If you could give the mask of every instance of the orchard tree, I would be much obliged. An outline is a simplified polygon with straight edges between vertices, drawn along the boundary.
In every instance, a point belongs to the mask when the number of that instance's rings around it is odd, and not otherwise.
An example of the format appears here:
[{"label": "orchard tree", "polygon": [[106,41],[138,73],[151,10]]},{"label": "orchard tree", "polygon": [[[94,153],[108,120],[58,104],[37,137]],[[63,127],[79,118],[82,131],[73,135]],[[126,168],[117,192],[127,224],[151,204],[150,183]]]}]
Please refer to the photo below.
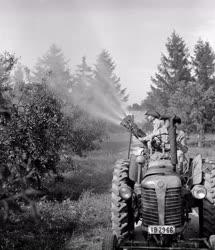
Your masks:
[{"label": "orchard tree", "polygon": [[167,40],[166,46],[167,54],[162,54],[161,58],[161,62],[158,67],[158,71],[152,79],[151,77],[153,85],[151,86],[151,90],[148,94],[147,98],[143,101],[142,106],[146,109],[159,109],[160,112],[165,112],[169,111],[170,104],[169,103],[170,98],[176,91],[180,86],[182,82],[188,83],[191,79],[191,74],[188,50],[184,41],[179,35],[173,32]]},{"label": "orchard tree", "polygon": [[8,105],[9,100],[8,99],[8,93],[11,88],[10,84],[11,82],[11,72],[13,68],[17,61],[17,60],[14,55],[11,54],[7,52],[3,52],[5,53],[0,54],[0,105],[1,107],[7,105]]},{"label": "orchard tree", "polygon": [[23,94],[27,97],[22,99],[18,105],[13,105],[10,113],[11,119],[1,127],[0,134],[0,146],[1,150],[0,159],[0,188],[1,190],[0,205],[3,209],[5,215],[4,218],[7,219],[9,214],[9,209],[20,210],[19,203],[20,200],[33,206],[35,216],[37,213],[32,197],[39,194],[39,191],[43,190],[42,182],[46,174],[52,171],[57,174],[56,166],[59,161],[59,154],[61,147],[61,125],[62,116],[60,103],[44,84],[25,84],[22,88]]},{"label": "orchard tree", "polygon": [[107,136],[105,126],[107,125],[101,120],[93,119],[88,113],[81,109],[77,106],[72,107],[72,108],[69,116],[64,116],[63,121],[63,137],[64,143],[63,145],[65,149],[70,149],[76,154],[80,156],[87,152],[98,148],[100,144]]}]

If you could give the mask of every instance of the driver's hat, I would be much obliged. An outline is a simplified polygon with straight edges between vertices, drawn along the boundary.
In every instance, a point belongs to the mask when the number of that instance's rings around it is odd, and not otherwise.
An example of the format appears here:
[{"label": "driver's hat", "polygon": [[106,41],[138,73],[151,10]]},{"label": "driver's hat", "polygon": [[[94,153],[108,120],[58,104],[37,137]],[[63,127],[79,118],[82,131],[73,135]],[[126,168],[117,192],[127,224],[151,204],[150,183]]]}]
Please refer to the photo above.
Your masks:
[{"label": "driver's hat", "polygon": [[154,111],[148,111],[144,114],[147,116],[151,116],[157,119],[161,118],[160,117],[160,114],[158,112]]}]

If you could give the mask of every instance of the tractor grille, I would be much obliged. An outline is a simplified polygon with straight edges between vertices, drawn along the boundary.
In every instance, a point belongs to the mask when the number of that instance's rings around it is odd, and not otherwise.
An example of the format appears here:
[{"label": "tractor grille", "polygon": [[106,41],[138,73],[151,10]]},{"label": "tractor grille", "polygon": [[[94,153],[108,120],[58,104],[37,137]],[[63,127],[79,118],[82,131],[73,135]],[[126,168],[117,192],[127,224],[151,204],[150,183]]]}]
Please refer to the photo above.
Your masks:
[{"label": "tractor grille", "polygon": [[[181,194],[181,188],[179,187],[177,188],[170,188],[166,190],[165,205],[165,225],[173,225],[177,227],[180,227],[183,223],[182,201]],[[144,188],[146,187],[142,188],[142,205],[143,209],[142,210],[143,224],[144,226],[153,225],[159,225],[158,210],[157,198],[156,194],[155,189],[149,188]]]},{"label": "tractor grille", "polygon": [[180,227],[183,223],[183,212],[182,207],[181,188],[179,187],[175,188],[170,188],[166,190],[165,207],[165,225],[175,225],[176,227]]},{"label": "tractor grille", "polygon": [[143,211],[142,209],[143,224],[144,226],[153,225],[157,225],[159,224],[158,211],[157,197],[156,194],[155,189],[147,188],[143,188],[142,191],[142,203]]}]

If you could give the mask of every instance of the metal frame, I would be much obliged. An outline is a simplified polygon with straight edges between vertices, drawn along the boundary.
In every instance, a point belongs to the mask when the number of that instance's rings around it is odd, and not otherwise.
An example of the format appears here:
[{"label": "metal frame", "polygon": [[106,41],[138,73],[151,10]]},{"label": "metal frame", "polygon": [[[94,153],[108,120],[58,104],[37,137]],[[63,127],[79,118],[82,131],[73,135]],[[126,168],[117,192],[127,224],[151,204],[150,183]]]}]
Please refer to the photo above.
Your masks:
[{"label": "metal frame", "polygon": [[192,250],[196,249],[201,250],[206,250],[211,249],[210,245],[206,238],[193,238],[186,241],[178,241],[173,247],[157,246],[148,246],[150,245],[146,242],[140,241],[127,241],[123,243],[120,247],[120,249],[139,249],[158,250]]}]

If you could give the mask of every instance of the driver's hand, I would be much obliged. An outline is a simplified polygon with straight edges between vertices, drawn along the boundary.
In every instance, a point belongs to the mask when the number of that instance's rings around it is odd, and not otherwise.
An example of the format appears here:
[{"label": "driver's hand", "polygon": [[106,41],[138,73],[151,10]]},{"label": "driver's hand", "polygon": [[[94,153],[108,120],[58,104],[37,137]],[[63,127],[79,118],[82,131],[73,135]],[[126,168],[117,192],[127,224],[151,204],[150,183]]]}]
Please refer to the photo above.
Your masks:
[{"label": "driver's hand", "polygon": [[144,137],[138,137],[138,139],[142,142],[148,142],[149,140],[150,139],[146,136]]},{"label": "driver's hand", "polygon": [[183,134],[179,134],[177,138],[177,141],[181,142],[184,138],[184,135]]}]

